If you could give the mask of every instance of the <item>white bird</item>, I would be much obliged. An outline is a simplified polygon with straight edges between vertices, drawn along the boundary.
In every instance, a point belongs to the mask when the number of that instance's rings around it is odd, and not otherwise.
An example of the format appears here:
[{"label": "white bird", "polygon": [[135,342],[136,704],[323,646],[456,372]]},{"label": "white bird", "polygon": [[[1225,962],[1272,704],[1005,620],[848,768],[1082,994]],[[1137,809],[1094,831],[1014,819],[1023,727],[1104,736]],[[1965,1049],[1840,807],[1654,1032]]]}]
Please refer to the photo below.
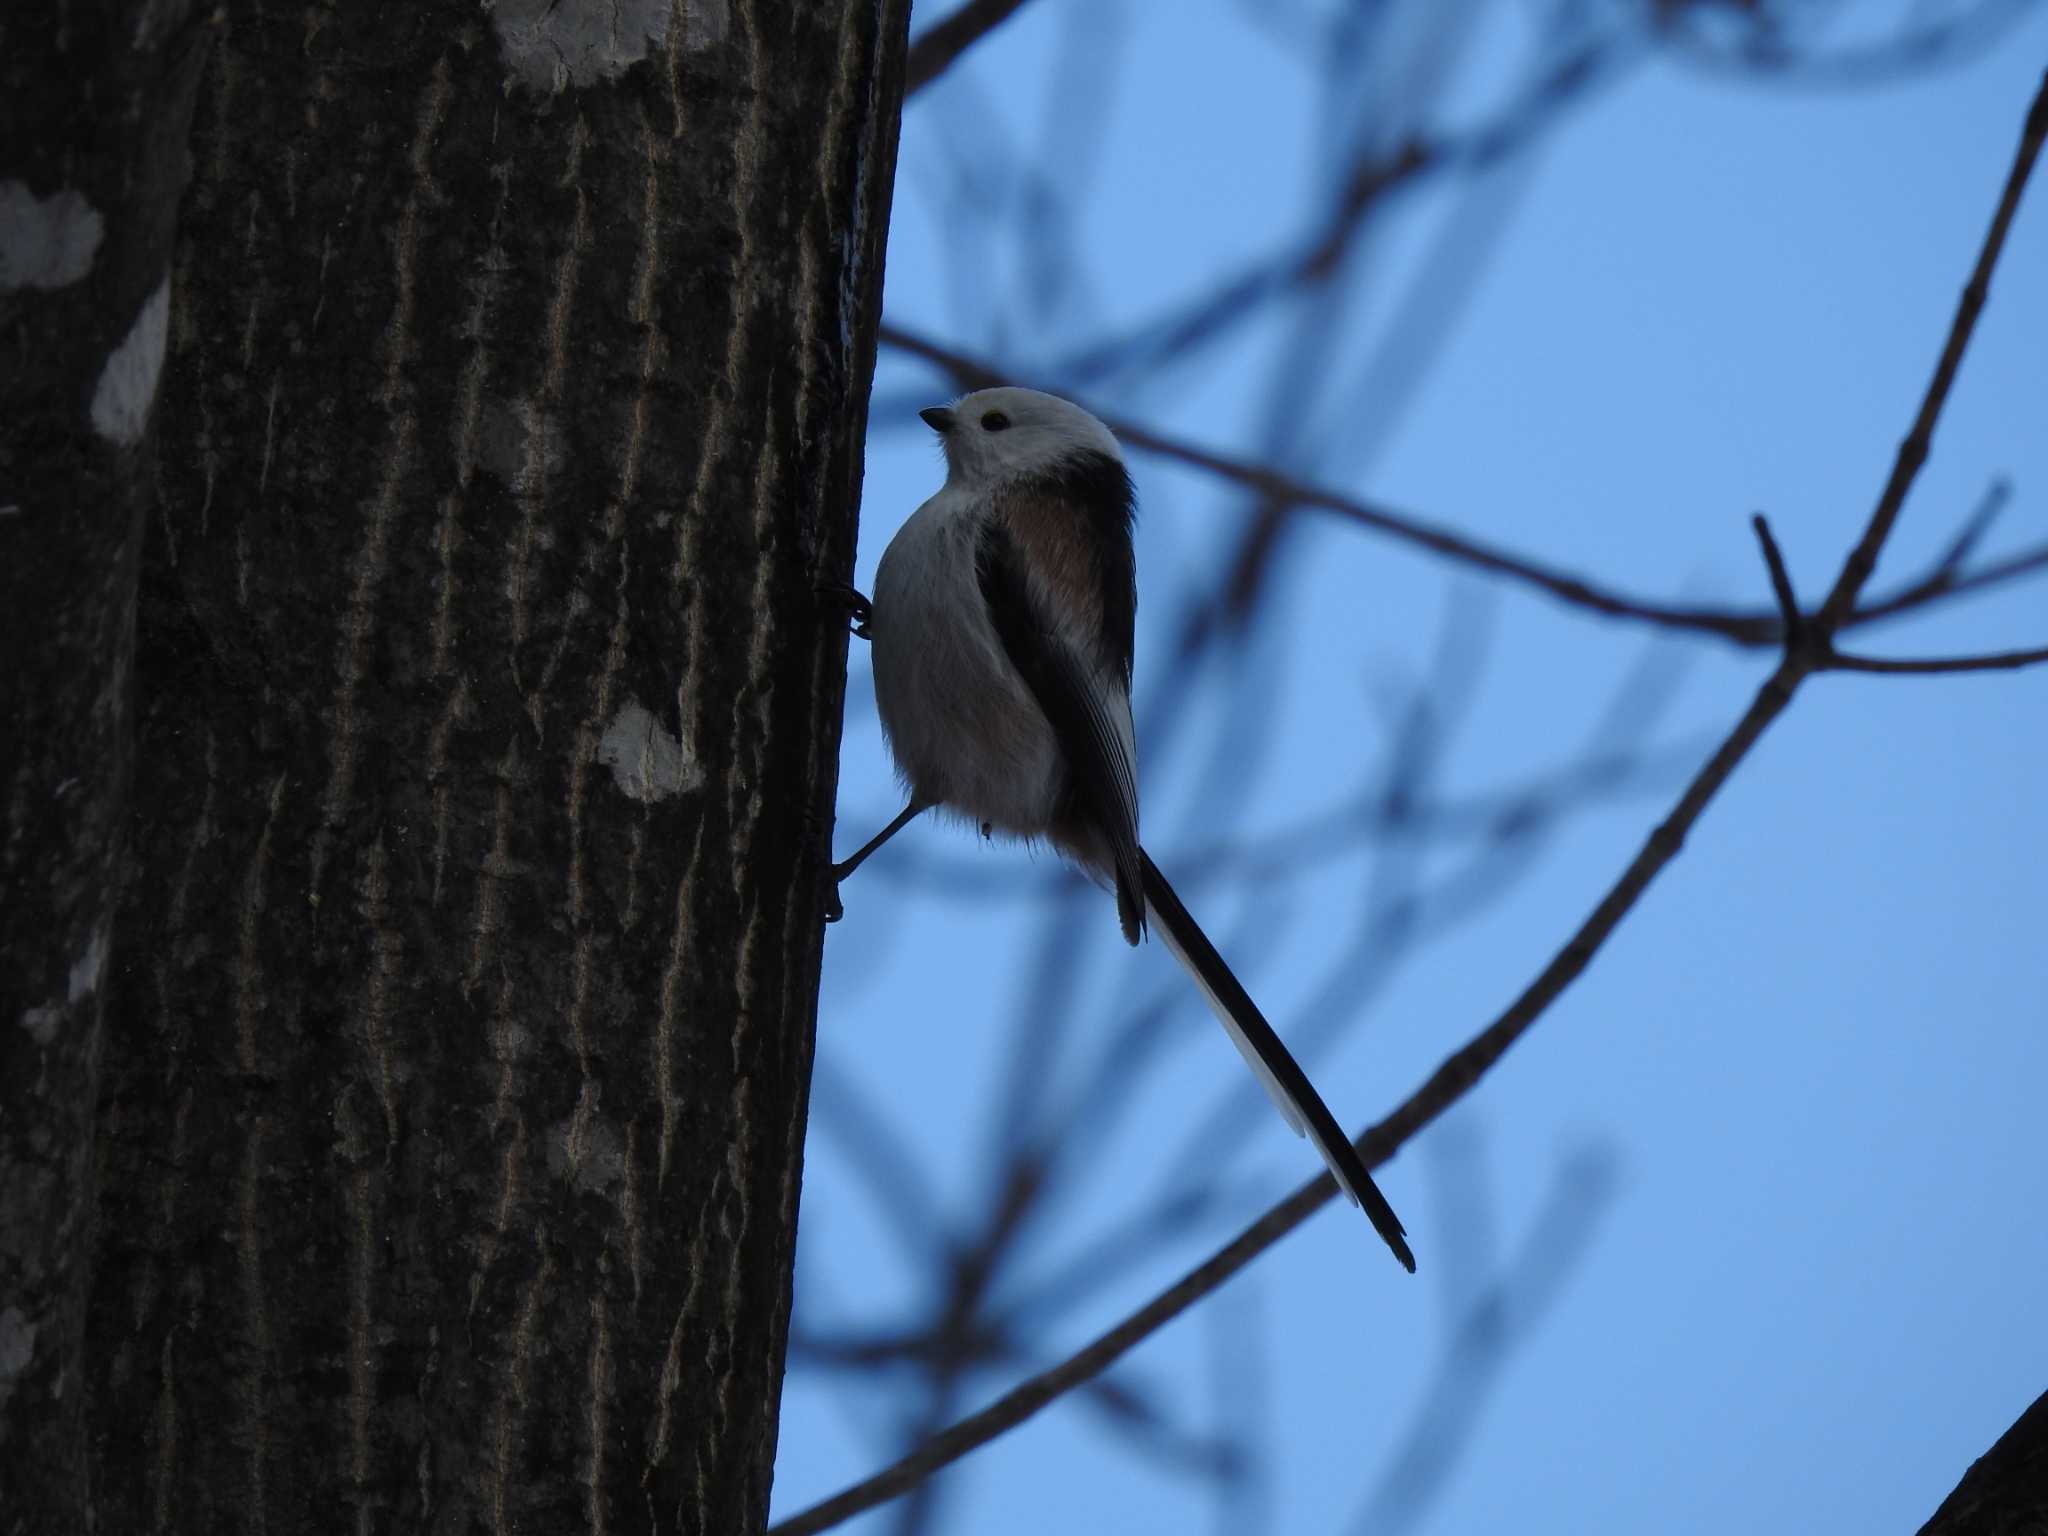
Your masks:
[{"label": "white bird", "polygon": [[981,390],[919,414],[941,436],[948,467],[946,483],[900,528],[880,560],[872,605],[848,592],[858,632],[871,639],[877,707],[909,800],[901,815],[832,873],[836,884],[924,809],[944,807],[988,831],[1046,840],[1115,891],[1124,937],[1135,946],[1149,919],[1193,979],[1290,1126],[1313,1140],[1341,1189],[1364,1210],[1403,1266],[1416,1267],[1401,1224],[1315,1088],[1140,845],[1131,686],[1136,595],[1132,535],[1135,493],[1116,439],[1106,426],[1077,405],[1040,391],[1007,387]]}]

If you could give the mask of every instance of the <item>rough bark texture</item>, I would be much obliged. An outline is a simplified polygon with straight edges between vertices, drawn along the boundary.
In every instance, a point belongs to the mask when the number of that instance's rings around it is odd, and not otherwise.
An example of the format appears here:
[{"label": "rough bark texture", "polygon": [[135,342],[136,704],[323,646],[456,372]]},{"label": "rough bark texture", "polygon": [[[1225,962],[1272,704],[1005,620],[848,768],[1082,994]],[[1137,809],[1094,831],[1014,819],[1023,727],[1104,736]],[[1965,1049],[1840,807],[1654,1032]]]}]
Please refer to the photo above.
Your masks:
[{"label": "rough bark texture", "polygon": [[2048,1531],[2048,1394],[2042,1395],[1980,1460],[1976,1461],[1930,1521],[1921,1530],[1920,1536],[2041,1536]]},{"label": "rough bark texture", "polygon": [[907,0],[520,0],[284,6],[229,4],[199,85],[159,426],[160,482],[141,573],[132,869],[115,934],[99,1136],[100,1226],[86,1353],[94,1444],[92,1516],[105,1531],[749,1531],[765,1523],[787,1315],[845,642],[812,589],[849,568],[900,96]]},{"label": "rough bark texture", "polygon": [[93,1120],[123,818],[133,758],[129,683],[137,561],[151,476],[148,424],[161,364],[173,225],[186,172],[184,148],[203,36],[181,5],[75,5],[61,19],[39,3],[0,9],[0,565],[0,1125],[0,1532],[80,1530],[88,1480],[80,1355],[89,1259]]}]

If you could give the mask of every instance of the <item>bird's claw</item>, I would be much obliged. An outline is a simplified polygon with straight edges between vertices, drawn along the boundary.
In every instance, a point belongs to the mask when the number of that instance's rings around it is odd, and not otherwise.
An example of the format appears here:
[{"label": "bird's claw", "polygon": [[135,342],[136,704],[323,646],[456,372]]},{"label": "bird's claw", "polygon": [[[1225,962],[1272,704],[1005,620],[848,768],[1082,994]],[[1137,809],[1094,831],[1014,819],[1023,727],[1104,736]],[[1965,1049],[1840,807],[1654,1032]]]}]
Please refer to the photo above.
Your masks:
[{"label": "bird's claw", "polygon": [[820,600],[823,604],[843,612],[849,620],[852,634],[863,639],[871,639],[872,605],[869,599],[848,583],[838,582],[818,583],[816,590]]}]

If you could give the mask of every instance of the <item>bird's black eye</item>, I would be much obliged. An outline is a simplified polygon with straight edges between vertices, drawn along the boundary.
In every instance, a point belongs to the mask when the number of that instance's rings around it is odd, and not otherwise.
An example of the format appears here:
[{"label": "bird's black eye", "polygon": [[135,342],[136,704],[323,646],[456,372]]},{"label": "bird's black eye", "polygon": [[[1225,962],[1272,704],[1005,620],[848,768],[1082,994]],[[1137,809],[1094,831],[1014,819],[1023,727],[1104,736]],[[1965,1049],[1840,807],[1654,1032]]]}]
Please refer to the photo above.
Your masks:
[{"label": "bird's black eye", "polygon": [[1009,417],[1000,411],[990,411],[981,418],[981,424],[985,431],[996,432],[1008,428],[1011,424]]}]

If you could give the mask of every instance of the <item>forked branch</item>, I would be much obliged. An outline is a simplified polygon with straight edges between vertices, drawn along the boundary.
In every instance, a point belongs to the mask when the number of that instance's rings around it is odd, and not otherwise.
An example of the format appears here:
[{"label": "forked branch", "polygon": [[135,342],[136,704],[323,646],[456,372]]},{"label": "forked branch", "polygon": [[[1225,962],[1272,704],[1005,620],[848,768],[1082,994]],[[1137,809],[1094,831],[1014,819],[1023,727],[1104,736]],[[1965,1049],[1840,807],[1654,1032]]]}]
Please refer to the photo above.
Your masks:
[{"label": "forked branch", "polygon": [[[1856,605],[1922,464],[1983,304],[2016,207],[2048,131],[2048,74],[2028,113],[2017,154],[1937,366],[1865,532],[1846,560],[1818,614],[1800,621],[1789,578],[1762,519],[1756,522],[1781,612],[1768,620],[1783,642],[1781,658],[1745,712],[1594,909],[1514,1002],[1451,1057],[1390,1116],[1364,1134],[1358,1145],[1368,1166],[1376,1166],[1473,1087],[1582,972],[1682,844],[1713,798],[1807,677],[1832,666],[1859,671],[1960,671],[2026,663],[2042,653],[2019,652],[1947,662],[1886,663],[1832,656],[1832,635],[1856,616]],[[771,1528],[771,1536],[799,1536],[824,1530],[896,1496],[1022,1421],[1104,1368],[1230,1278],[1322,1206],[1336,1190],[1324,1173],[1270,1209],[1209,1259],[1067,1360],[1019,1385],[991,1405],[946,1429],[888,1468]],[[1437,540],[1471,562],[1478,546],[1374,513],[1414,543]],[[1563,578],[1534,576],[1535,566],[1490,552],[1494,565],[1547,588],[1569,584]],[[1303,502],[1350,510],[1350,503],[1304,487]],[[891,339],[941,361],[947,354],[896,333]],[[1216,465],[1224,461],[1196,450],[1175,450],[1175,457]],[[1132,442],[1157,448],[1160,444],[1113,422]],[[1729,631],[1694,615],[1680,626]],[[1639,604],[1613,609],[1643,617]]]}]

